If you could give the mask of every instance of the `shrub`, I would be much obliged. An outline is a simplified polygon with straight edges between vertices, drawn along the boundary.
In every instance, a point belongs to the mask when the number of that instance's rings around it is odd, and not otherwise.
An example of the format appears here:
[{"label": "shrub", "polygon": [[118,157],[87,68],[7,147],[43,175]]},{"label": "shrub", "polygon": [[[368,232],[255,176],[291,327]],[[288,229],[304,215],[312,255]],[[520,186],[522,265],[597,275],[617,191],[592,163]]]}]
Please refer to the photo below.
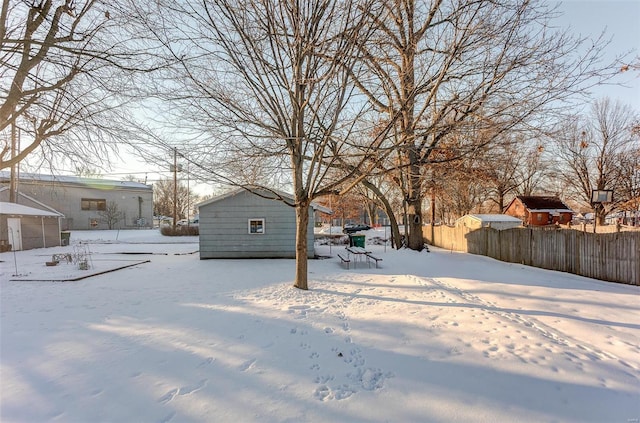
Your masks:
[{"label": "shrub", "polygon": [[161,234],[165,236],[199,236],[199,226],[176,226],[175,229],[171,226],[162,226],[161,229]]}]

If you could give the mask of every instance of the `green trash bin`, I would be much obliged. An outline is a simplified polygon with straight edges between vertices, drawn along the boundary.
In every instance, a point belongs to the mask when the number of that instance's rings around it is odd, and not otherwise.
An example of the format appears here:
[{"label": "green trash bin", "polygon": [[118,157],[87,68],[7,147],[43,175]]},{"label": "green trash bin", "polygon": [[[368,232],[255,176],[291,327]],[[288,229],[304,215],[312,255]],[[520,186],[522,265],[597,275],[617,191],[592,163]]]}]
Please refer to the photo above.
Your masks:
[{"label": "green trash bin", "polygon": [[352,246],[365,248],[365,241],[366,235],[355,234],[351,236],[351,244]]},{"label": "green trash bin", "polygon": [[71,232],[69,231],[62,231],[61,234],[61,245],[66,246],[68,246],[70,243],[70,238]]}]

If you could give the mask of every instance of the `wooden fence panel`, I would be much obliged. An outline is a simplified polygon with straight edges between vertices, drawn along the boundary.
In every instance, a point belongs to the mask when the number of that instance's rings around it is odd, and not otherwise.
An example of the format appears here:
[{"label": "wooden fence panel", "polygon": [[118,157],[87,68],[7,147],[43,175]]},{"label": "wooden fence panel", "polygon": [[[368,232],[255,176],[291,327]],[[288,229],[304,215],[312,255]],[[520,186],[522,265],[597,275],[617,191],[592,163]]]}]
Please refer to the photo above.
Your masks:
[{"label": "wooden fence panel", "polygon": [[487,233],[486,231],[469,231],[465,235],[467,242],[467,251],[473,254],[486,255]]},{"label": "wooden fence panel", "polygon": [[566,231],[568,232],[565,237],[564,252],[565,267],[563,271],[571,273],[577,274],[577,269],[576,262],[577,264],[576,243],[576,235],[577,231]]},{"label": "wooden fence panel", "polygon": [[423,232],[424,239],[431,244],[443,248],[483,255],[507,262],[520,263],[536,267],[572,273],[592,278],[635,285],[640,285],[640,232],[600,233],[596,234],[575,230],[517,228],[500,231],[490,228],[471,230],[465,227],[457,227],[437,226],[433,228],[427,226]]}]

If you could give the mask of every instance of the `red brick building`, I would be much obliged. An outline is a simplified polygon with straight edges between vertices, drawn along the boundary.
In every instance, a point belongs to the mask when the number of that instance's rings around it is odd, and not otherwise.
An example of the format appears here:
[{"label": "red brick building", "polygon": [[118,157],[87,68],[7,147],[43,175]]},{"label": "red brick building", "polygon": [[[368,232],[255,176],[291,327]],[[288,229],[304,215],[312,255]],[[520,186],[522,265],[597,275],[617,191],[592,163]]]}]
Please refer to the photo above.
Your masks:
[{"label": "red brick building", "polygon": [[524,225],[537,226],[541,226],[555,224],[568,224],[572,220],[574,212],[557,197],[553,196],[516,196],[507,207],[504,214],[516,217],[522,220]]}]

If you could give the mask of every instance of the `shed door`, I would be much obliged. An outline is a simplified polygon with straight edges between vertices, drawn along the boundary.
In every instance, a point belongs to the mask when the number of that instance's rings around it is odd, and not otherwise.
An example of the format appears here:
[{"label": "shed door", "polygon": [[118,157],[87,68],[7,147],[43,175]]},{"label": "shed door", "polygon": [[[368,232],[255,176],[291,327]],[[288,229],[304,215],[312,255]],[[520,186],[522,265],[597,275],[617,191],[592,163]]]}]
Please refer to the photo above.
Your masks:
[{"label": "shed door", "polygon": [[7,218],[8,233],[9,243],[12,244],[12,250],[17,251],[22,250],[21,223],[20,218]]}]

